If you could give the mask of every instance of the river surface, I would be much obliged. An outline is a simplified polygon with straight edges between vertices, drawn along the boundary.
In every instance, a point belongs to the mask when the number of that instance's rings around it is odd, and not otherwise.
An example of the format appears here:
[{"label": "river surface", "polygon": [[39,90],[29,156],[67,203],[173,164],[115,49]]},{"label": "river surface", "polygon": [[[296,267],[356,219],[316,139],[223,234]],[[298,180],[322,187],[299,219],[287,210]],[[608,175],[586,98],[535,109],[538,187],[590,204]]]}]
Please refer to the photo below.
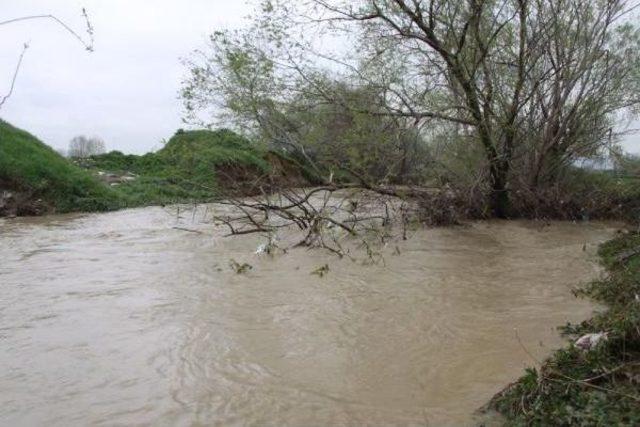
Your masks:
[{"label": "river surface", "polygon": [[[223,238],[223,230],[201,219],[216,207],[181,212],[157,207],[107,213],[0,220],[0,426],[142,425],[371,426],[412,425],[473,425],[472,413],[506,385],[562,343],[555,326],[589,317],[593,307],[571,295],[570,289],[596,276],[595,248],[614,234],[614,224],[601,223],[478,222],[466,227],[416,230],[407,240],[384,249],[384,264],[366,265],[319,251],[300,249],[274,257],[254,255],[260,236]],[[247,274],[237,274],[228,266],[231,259],[254,266]],[[330,271],[323,277],[309,273],[326,263]]]}]

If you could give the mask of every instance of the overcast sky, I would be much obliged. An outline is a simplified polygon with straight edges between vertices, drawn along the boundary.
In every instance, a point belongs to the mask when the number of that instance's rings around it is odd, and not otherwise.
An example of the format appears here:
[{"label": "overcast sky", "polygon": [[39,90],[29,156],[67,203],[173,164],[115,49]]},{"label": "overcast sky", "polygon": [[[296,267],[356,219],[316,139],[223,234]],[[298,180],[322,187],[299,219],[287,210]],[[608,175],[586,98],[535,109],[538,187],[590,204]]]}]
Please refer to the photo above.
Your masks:
[{"label": "overcast sky", "polygon": [[243,0],[26,0],[15,1],[0,0],[0,21],[33,14],[54,14],[75,29],[84,31],[85,25],[80,11],[85,7],[95,30],[95,49],[93,53],[86,52],[81,44],[58,26],[47,20],[27,21],[0,27],[0,94],[6,93],[23,42],[30,41],[30,48],[27,52],[12,96],[0,111],[0,117],[34,134],[55,148],[67,148],[69,139],[78,134],[98,135],[106,141],[107,148],[140,154],[158,147],[159,141],[172,135],[181,124],[181,103],[178,98],[180,83],[187,70],[179,61],[193,50],[204,46],[208,35],[217,29],[240,26],[251,9]]},{"label": "overcast sky", "polygon": [[[142,153],[159,148],[161,140],[169,138],[177,128],[183,127],[178,91],[186,70],[179,60],[205,45],[207,36],[217,29],[242,26],[243,19],[252,9],[244,0],[26,0],[15,1],[0,0],[0,21],[35,14],[53,14],[81,32],[85,29],[81,9],[86,8],[95,29],[95,52],[87,53],[79,42],[51,21],[38,20],[0,26],[0,95],[6,92],[23,43],[30,42],[13,94],[0,112],[0,117],[32,133],[54,148],[66,148],[70,139],[77,134],[96,135],[104,139],[109,150],[115,149],[130,153]],[[624,145],[627,150],[640,153],[640,135],[627,137]]]}]

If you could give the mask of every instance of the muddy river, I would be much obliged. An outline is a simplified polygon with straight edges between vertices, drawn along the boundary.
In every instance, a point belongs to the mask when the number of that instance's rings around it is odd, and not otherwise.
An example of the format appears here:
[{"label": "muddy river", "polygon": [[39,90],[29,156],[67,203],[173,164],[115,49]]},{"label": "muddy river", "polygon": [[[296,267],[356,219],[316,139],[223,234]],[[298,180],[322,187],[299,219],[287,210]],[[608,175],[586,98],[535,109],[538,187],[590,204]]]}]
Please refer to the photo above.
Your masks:
[{"label": "muddy river", "polygon": [[[180,425],[324,426],[463,425],[474,424],[473,412],[499,390],[562,343],[555,326],[588,317],[594,307],[572,296],[570,289],[599,274],[594,255],[597,244],[613,236],[615,226],[604,223],[477,222],[467,227],[416,230],[396,247],[383,248],[384,262],[369,266],[320,251],[300,249],[272,257],[254,254],[261,236],[230,238],[204,218],[216,207],[183,212],[157,207],[107,213],[0,220],[0,425]],[[245,274],[236,274],[229,265],[231,259],[254,266]],[[326,263],[330,270],[322,277],[310,273]]]}]

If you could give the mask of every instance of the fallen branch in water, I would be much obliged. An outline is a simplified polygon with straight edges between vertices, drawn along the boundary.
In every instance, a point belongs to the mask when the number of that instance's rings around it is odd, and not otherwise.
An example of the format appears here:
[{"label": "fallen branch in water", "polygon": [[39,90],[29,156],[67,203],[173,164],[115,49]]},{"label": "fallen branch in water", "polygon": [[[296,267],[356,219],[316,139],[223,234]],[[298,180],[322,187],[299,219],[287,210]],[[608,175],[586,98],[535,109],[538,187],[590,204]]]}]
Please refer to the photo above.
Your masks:
[{"label": "fallen branch in water", "polygon": [[[343,246],[343,240],[350,238],[360,242],[359,247],[370,247],[369,241],[385,242],[389,234],[385,229],[401,217],[403,227],[402,236],[406,238],[406,206],[400,197],[384,196],[354,184],[335,185],[335,183],[309,189],[298,189],[284,188],[268,194],[245,198],[231,197],[219,203],[233,207],[233,212],[225,215],[218,215],[213,218],[228,228],[230,236],[257,233],[271,236],[282,230],[296,230],[303,234],[288,247],[316,247],[325,249],[339,256],[349,256],[349,250]],[[368,249],[367,253],[370,258],[378,260],[377,252]]]},{"label": "fallen branch in water", "polygon": [[188,232],[200,234],[204,234],[204,233],[198,230],[189,229],[181,227],[175,226],[171,228],[178,230]]}]

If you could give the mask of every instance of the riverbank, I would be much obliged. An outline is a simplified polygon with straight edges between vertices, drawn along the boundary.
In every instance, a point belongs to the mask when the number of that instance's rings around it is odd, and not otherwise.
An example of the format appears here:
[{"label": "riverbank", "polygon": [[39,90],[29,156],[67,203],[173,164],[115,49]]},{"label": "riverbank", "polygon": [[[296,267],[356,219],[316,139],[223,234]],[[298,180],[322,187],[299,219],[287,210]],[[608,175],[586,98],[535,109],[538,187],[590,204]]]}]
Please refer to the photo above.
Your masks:
[{"label": "riverbank", "polygon": [[598,253],[607,272],[606,278],[592,282],[576,292],[579,296],[589,298],[605,307],[588,320],[576,325],[568,324],[562,332],[573,340],[571,345],[555,352],[539,369],[530,368],[524,376],[494,397],[488,407],[501,413],[510,425],[640,425],[640,232],[631,232],[617,237],[601,246]]},{"label": "riverbank", "polygon": [[139,206],[210,202],[224,195],[250,195],[269,190],[274,185],[285,187],[306,186],[313,182],[312,174],[293,160],[284,155],[270,151],[229,130],[216,130],[178,131],[160,150],[140,156],[113,152],[70,161],[27,132],[0,120],[0,216],[29,216],[55,213],[107,211]]},{"label": "riverbank", "polygon": [[81,168],[74,165],[51,148],[26,131],[14,127],[8,123],[0,120],[0,216],[16,216],[39,215],[54,212],[85,211],[103,211],[117,209],[123,202],[121,197]]}]

